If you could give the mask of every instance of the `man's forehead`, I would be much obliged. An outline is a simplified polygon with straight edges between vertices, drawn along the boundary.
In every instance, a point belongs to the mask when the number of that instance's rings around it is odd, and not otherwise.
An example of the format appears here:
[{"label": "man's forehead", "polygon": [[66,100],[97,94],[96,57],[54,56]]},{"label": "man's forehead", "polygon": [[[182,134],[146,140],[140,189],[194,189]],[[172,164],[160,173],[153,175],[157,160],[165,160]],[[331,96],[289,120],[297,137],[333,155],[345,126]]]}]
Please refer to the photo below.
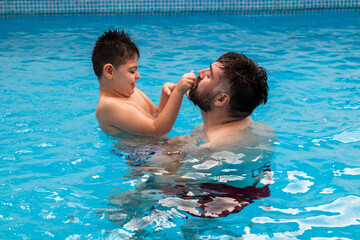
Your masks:
[{"label": "man's forehead", "polygon": [[219,62],[215,62],[210,65],[211,72],[214,78],[220,78],[220,76],[222,72],[222,67],[223,65]]},{"label": "man's forehead", "polygon": [[223,64],[219,62],[215,62],[211,64],[213,67],[220,68],[221,69],[223,65]]}]

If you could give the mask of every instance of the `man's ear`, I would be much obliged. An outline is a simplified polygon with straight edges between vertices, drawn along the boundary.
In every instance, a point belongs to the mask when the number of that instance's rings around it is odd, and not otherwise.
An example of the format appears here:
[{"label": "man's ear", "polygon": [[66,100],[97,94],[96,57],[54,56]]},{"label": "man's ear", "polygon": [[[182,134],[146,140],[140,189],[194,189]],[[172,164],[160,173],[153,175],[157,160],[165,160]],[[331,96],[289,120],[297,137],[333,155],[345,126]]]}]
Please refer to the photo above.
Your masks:
[{"label": "man's ear", "polygon": [[108,63],[107,65],[106,63],[103,67],[103,73],[105,77],[109,80],[112,80],[113,78],[113,76],[114,68],[112,64]]},{"label": "man's ear", "polygon": [[214,106],[221,107],[225,106],[230,102],[230,98],[229,94],[225,93],[220,93],[216,96],[215,100],[216,99],[214,104],[216,105]]}]

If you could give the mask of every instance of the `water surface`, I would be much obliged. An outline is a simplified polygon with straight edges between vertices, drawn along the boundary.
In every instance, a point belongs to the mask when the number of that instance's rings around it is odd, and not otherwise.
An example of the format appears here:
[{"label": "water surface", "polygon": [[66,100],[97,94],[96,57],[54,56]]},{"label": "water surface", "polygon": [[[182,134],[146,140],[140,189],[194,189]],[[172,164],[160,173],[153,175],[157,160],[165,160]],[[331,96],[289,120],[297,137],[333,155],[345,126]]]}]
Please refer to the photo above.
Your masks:
[{"label": "water surface", "polygon": [[[211,14],[205,13],[153,16],[37,16],[0,18],[0,92],[1,135],[0,176],[1,195],[0,214],[0,239],[125,239],[133,237],[149,239],[157,238],[202,239],[238,238],[251,239],[289,239],[332,238],[355,239],[359,236],[360,174],[359,150],[360,62],[360,15],[358,11],[295,13],[287,15],[245,16],[234,14]],[[137,84],[156,104],[159,100],[161,85],[167,81],[176,82],[186,72],[206,68],[222,54],[230,51],[243,52],[269,71],[270,101],[253,112],[252,118],[274,128],[278,140],[272,141],[273,149],[262,166],[245,166],[243,159],[256,159],[257,152],[244,148],[235,153],[223,151],[204,153],[193,152],[168,172],[187,177],[180,180],[171,175],[166,180],[164,170],[140,169],[114,151],[116,141],[108,137],[99,130],[94,113],[99,94],[97,80],[92,70],[91,55],[93,45],[99,35],[108,29],[125,29],[133,36],[141,51],[139,71],[142,77]],[[202,122],[199,110],[185,98],[183,105],[169,138],[188,134]],[[243,207],[233,203],[242,201],[238,194],[250,184],[241,185],[243,176],[258,169],[258,174],[271,172],[271,181],[255,189],[246,188],[245,192],[258,192],[259,197],[249,196]],[[233,208],[227,215],[213,208],[209,200],[206,212],[194,207],[208,196],[214,196],[211,200],[229,203]],[[212,212],[220,216],[210,217],[204,215]],[[132,200],[135,204],[129,204],[124,200]]]}]

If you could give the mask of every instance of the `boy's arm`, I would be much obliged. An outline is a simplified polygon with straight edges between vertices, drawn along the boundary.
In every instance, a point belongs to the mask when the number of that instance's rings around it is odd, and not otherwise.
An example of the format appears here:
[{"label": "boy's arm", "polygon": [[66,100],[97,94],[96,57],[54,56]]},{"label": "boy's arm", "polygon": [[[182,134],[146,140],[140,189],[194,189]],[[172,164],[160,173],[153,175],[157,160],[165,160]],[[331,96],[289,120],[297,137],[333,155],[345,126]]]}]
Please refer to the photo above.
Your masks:
[{"label": "boy's arm", "polygon": [[171,93],[175,89],[176,85],[175,83],[168,82],[164,84],[161,91],[161,95],[158,107],[149,99],[147,95],[143,93],[140,89],[137,89],[138,93],[139,91],[143,97],[150,107],[153,115],[154,114],[156,113],[158,114],[163,110],[166,104],[167,103]]},{"label": "boy's arm", "polygon": [[[163,85],[161,95],[160,101],[157,108],[157,112],[160,113],[164,108],[167,103],[169,98],[171,94],[174,90],[176,88],[177,84],[169,82],[168,82]],[[192,77],[193,77],[195,76],[196,79],[196,77],[193,70],[188,74]],[[182,79],[180,79],[179,84],[180,84]],[[185,94],[186,93],[188,89],[186,89]]]},{"label": "boy's arm", "polygon": [[157,108],[156,110],[159,114],[162,111],[167,103],[171,93],[172,93],[176,86],[176,84],[175,83],[167,82],[169,83],[165,83],[162,88],[160,100]]},{"label": "boy's arm", "polygon": [[163,109],[156,119],[151,118],[145,115],[132,105],[124,104],[112,106],[108,112],[108,116],[109,124],[113,127],[125,132],[136,134],[165,134],[169,132],[174,124],[182,103],[183,95],[194,85],[196,78],[195,73],[187,73],[189,74],[184,74],[169,97],[168,101]]},{"label": "boy's arm", "polygon": [[148,104],[151,110],[151,114],[155,114],[157,112],[157,108],[155,104],[151,101],[149,97],[139,89],[137,87],[137,91],[140,92],[140,93],[144,99]]}]

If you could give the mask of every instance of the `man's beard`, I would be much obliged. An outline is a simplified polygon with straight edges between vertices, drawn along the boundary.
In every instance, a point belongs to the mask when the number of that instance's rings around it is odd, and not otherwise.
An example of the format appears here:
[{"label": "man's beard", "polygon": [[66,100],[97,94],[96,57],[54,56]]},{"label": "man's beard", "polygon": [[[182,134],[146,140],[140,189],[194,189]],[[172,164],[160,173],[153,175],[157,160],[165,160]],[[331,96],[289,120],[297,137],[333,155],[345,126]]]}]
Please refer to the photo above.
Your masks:
[{"label": "man's beard", "polygon": [[212,107],[212,102],[215,96],[215,94],[211,92],[203,93],[205,92],[199,92],[198,88],[199,82],[202,80],[199,75],[196,80],[196,82],[194,86],[189,92],[189,98],[195,105],[199,106],[200,109],[205,112],[211,111]]}]

